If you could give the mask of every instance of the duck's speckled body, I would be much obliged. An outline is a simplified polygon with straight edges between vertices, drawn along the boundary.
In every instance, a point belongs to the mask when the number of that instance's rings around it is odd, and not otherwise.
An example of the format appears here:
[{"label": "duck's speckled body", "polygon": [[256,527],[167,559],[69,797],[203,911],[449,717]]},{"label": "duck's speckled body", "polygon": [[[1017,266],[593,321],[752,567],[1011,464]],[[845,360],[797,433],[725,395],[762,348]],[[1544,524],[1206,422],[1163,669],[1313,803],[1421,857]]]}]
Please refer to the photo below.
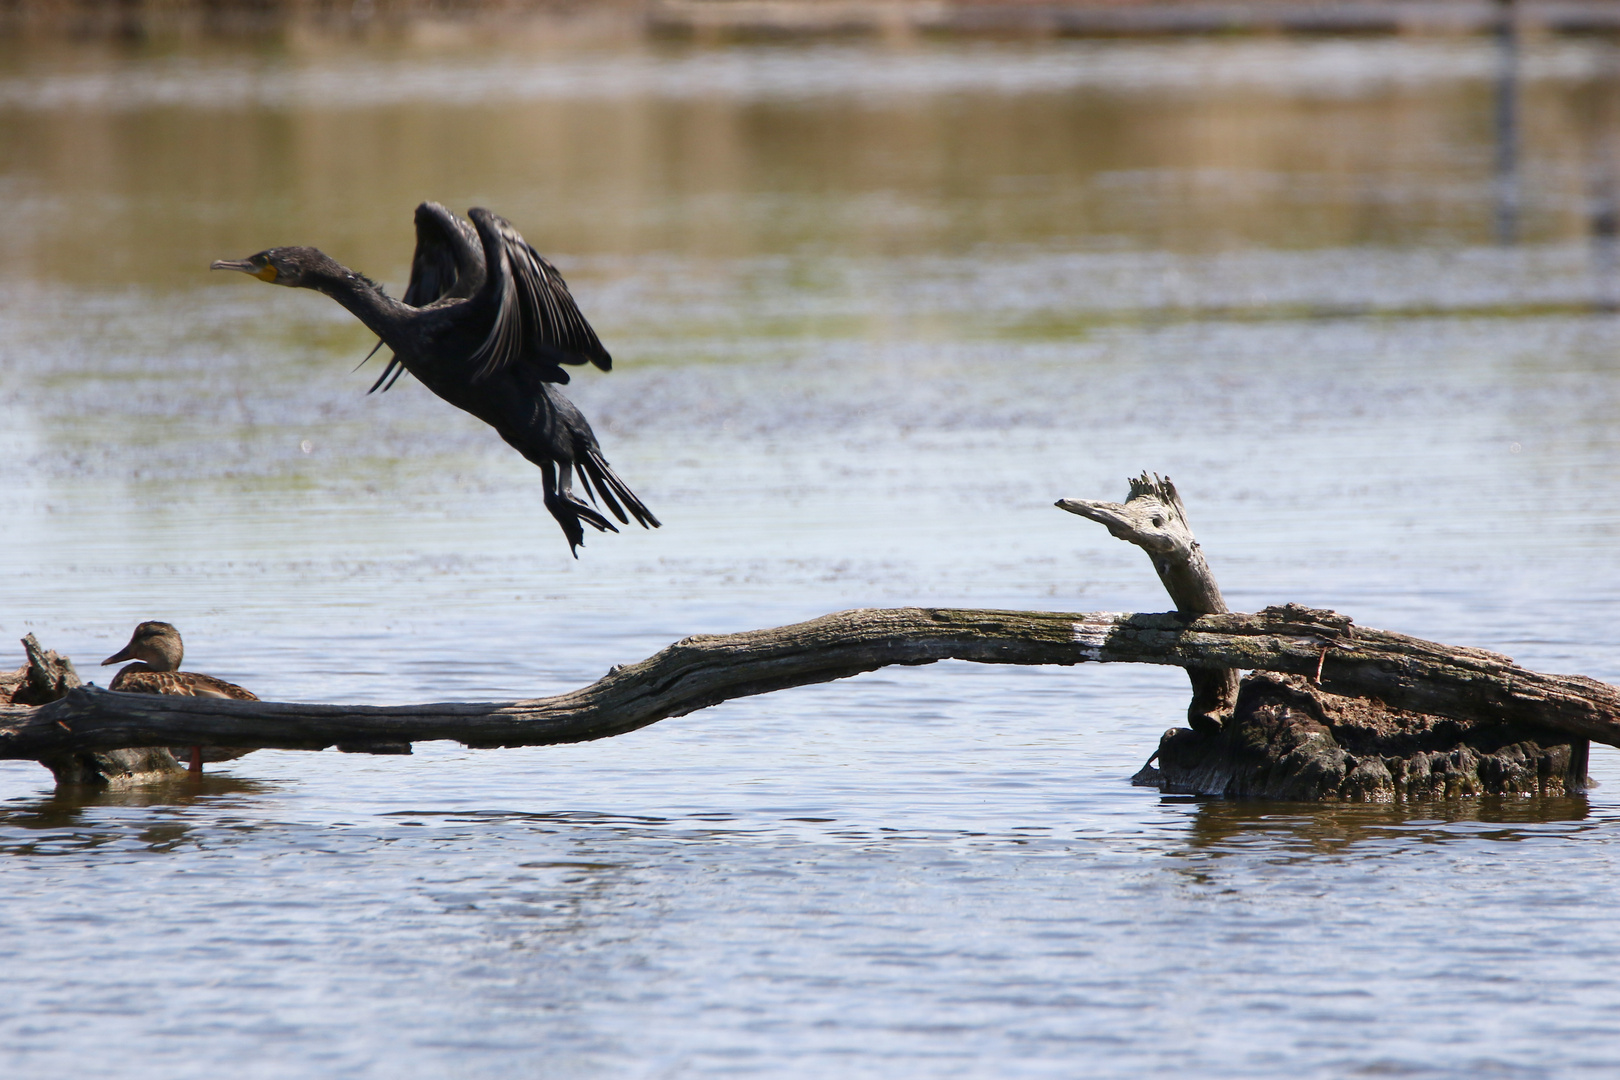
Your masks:
[{"label": "duck's speckled body", "polygon": [[137,662],[120,670],[110,684],[109,689],[127,692],[225,698],[243,700],[258,700],[256,695],[242,687],[206,674],[173,670],[159,670]]},{"label": "duck's speckled body", "polygon": [[[183,643],[176,628],[167,622],[147,621],[139,624],[125,648],[103,661],[103,666],[131,659],[138,661],[119,670],[109,685],[109,689],[124,692],[248,700],[259,700],[256,695],[242,687],[210,675],[178,670],[183,658]],[[254,748],[220,747],[174,748],[175,756],[183,759],[189,755],[192,771],[200,774],[202,763],[232,760],[252,752]]]}]

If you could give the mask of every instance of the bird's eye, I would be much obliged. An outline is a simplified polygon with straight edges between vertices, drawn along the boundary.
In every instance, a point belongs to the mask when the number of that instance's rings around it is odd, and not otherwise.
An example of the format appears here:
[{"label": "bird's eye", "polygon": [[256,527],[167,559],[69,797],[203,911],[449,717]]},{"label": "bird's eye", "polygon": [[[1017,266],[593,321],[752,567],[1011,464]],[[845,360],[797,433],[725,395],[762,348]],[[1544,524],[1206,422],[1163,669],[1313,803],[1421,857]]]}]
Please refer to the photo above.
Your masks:
[{"label": "bird's eye", "polygon": [[1160,515],[1154,515],[1152,518],[1152,525],[1156,528],[1162,528],[1165,523],[1165,519]]}]

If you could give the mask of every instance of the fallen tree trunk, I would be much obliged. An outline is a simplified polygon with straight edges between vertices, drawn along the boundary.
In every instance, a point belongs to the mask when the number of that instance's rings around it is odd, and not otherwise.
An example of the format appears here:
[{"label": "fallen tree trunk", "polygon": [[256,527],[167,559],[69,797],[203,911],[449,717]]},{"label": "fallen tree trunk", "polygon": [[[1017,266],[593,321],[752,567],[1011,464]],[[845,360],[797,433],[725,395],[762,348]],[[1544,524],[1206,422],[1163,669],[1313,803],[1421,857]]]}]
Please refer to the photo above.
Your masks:
[{"label": "fallen tree trunk", "polygon": [[1588,678],[1536,673],[1494,652],[1443,645],[1384,631],[1360,628],[1336,613],[1288,605],[1250,614],[1091,614],[920,608],[854,610],[776,629],[686,638],[639,663],[615,668],[593,685],[552,697],[505,703],[455,703],[375,707],[265,702],[117,693],[84,686],[43,707],[0,709],[0,758],[45,761],[67,754],[135,747],[226,745],[315,750],[334,745],[361,751],[398,752],[399,744],[448,738],[476,748],[549,745],[607,738],[736,698],[838,679],[891,664],[918,665],[949,659],[988,663],[1073,665],[1088,662],[1137,662],[1197,668],[1255,669],[1306,676],[1331,693],[1377,699],[1395,708],[1469,721],[1482,719],[1528,725],[1620,746],[1620,689]]}]

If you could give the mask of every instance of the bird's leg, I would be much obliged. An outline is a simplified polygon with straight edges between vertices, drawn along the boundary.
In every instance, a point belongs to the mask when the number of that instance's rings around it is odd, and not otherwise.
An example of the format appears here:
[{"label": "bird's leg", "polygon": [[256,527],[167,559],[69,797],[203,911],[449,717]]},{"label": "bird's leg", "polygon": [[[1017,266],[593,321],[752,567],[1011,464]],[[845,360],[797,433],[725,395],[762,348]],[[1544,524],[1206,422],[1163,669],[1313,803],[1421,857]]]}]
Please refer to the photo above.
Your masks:
[{"label": "bird's leg", "polygon": [[555,463],[548,461],[536,461],[541,468],[544,491],[544,504],[563,530],[572,552],[577,559],[577,548],[583,541],[583,530],[579,522],[579,517],[569,501],[558,493]]},{"label": "bird's leg", "polygon": [[599,531],[619,531],[612,523],[594,507],[573,493],[572,486],[574,467],[570,462],[558,462],[560,478],[559,486],[561,496],[573,507],[580,518]]},{"label": "bird's leg", "polygon": [[577,559],[577,549],[583,542],[583,522],[600,531],[617,529],[598,511],[574,495],[571,489],[572,464],[561,464],[561,484],[557,476],[558,463],[547,461],[538,462],[542,471],[546,507],[562,528]]},{"label": "bird's leg", "polygon": [[203,772],[202,746],[193,746],[190,751],[189,774],[195,777],[200,777]]}]

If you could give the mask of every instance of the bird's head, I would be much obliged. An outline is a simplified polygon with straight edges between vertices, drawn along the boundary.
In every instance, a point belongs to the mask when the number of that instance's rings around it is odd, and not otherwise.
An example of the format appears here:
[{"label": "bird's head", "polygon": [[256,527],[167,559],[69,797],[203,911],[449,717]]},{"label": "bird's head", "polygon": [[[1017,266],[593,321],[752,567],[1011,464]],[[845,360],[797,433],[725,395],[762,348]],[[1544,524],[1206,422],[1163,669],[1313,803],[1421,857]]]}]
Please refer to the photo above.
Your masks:
[{"label": "bird's head", "polygon": [[213,270],[234,270],[246,273],[266,282],[291,287],[317,287],[315,282],[335,272],[342,273],[342,268],[318,249],[307,247],[279,247],[266,250],[241,260],[216,260],[210,265]]},{"label": "bird's head", "polygon": [[104,666],[128,660],[142,660],[157,670],[178,670],[183,658],[183,647],[179,633],[173,625],[159,621],[146,621],[138,625],[128,644],[121,650],[102,662]]}]

